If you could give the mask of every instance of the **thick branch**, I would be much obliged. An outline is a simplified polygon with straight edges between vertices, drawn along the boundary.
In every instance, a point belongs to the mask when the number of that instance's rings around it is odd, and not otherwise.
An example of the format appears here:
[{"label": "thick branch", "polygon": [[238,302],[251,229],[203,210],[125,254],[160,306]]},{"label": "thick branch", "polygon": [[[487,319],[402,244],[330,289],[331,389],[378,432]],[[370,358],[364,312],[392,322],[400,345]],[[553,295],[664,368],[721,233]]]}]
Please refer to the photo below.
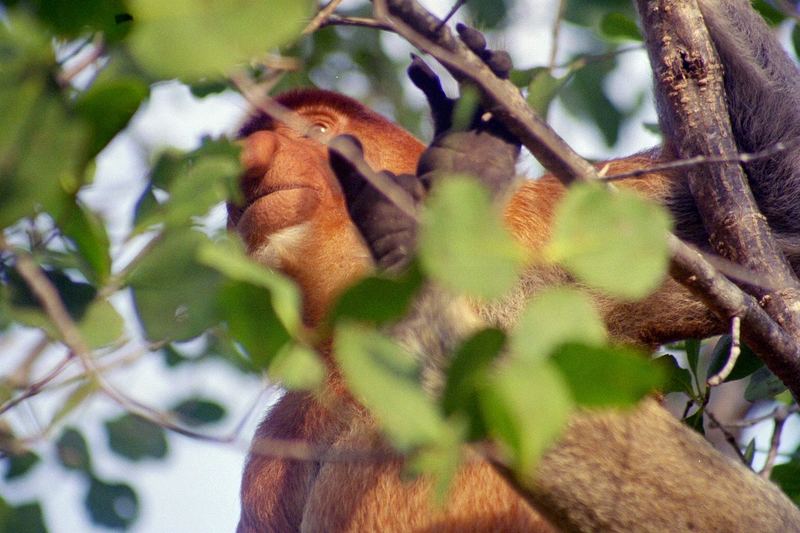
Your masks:
[{"label": "thick branch", "polygon": [[[648,50],[656,79],[656,90],[665,118],[661,121],[669,125],[669,137],[679,158],[702,156],[732,158],[737,151],[724,97],[722,66],[711,42],[704,21],[695,1],[677,0],[638,0]],[[765,217],[759,212],[740,165],[735,162],[691,168],[687,174],[688,183],[715,251],[724,257],[743,266],[768,280],[767,287],[748,285],[747,290],[758,298],[771,317],[792,335],[797,346],[800,337],[800,284],[773,237]],[[800,380],[796,369],[774,364],[770,358],[764,362],[786,382]]]}]

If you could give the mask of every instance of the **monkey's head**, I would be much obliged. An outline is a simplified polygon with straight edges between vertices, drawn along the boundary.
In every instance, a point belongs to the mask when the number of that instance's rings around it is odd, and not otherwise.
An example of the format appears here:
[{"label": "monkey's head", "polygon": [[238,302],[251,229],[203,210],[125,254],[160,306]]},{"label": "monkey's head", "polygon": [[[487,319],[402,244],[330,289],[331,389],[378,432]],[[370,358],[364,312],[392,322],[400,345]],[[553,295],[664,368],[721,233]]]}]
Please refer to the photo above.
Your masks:
[{"label": "monkey's head", "polygon": [[[342,192],[328,161],[327,147],[304,132],[299,132],[260,113],[250,118],[240,131],[243,142],[242,161],[244,170],[239,183],[244,197],[241,205],[228,204],[228,224],[241,235],[251,256],[266,265],[283,271],[298,282],[304,294],[307,320],[314,322],[322,316],[333,298],[347,285],[371,268],[370,254],[349,217]],[[327,91],[308,89],[283,94],[275,98],[277,102],[299,114],[316,134],[327,140],[343,134],[353,135],[362,143],[366,160],[374,170],[387,170],[397,173],[413,173],[424,146],[406,131],[351,98]]]}]

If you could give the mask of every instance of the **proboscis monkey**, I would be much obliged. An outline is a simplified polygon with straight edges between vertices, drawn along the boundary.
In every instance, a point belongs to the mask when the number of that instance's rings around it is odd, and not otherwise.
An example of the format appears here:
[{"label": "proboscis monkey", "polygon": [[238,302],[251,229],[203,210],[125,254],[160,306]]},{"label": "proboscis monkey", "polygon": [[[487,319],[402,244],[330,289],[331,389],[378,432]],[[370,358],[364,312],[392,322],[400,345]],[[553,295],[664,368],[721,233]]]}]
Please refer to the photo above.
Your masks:
[{"label": "proboscis monkey", "polygon": [[[574,531],[800,531],[800,512],[773,486],[723,456],[649,399],[632,412],[576,414],[558,443],[543,457],[537,471],[533,502],[525,502],[486,462],[472,462],[462,467],[442,508],[434,505],[427,481],[402,482],[400,459],[374,462],[302,462],[251,453],[243,478],[240,532],[337,531]],[[241,234],[252,257],[295,278],[303,291],[305,319],[311,325],[320,320],[337,293],[382,260],[381,244],[365,233],[365,240],[348,213],[344,191],[338,183],[325,146],[262,116],[255,116],[243,129],[245,174],[242,179],[246,205],[230,207],[230,222]],[[800,135],[800,74],[745,0],[701,0],[700,5],[726,71],[726,90],[739,148],[752,152]],[[299,439],[340,450],[390,450],[370,417],[348,394],[334,371],[323,393],[288,392],[269,413],[255,437]],[[325,91],[307,90],[281,95],[278,101],[303,116],[320,135],[352,135],[361,143],[366,161],[374,169],[412,176],[425,147],[402,129],[349,98]],[[623,303],[599,296],[597,300],[612,337],[647,346],[691,336],[705,336],[722,330],[718,320],[678,284],[668,280],[655,294],[641,302]],[[750,164],[751,188],[797,270],[797,227],[800,221],[800,155],[792,152]],[[522,183],[505,205],[506,222],[519,241],[535,249],[547,240],[553,208],[565,190],[553,177]],[[675,216],[677,234],[704,247],[706,239],[682,175],[678,173],[658,173],[617,183],[666,205]],[[531,270],[502,305],[476,309],[457,307],[456,326],[480,323],[513,324],[525,300],[542,288],[569,281],[564,273],[552,268]],[[661,149],[610,162],[609,174],[644,168],[670,157],[668,141]],[[403,185],[421,198],[418,182]],[[365,220],[355,220],[365,230]]]}]

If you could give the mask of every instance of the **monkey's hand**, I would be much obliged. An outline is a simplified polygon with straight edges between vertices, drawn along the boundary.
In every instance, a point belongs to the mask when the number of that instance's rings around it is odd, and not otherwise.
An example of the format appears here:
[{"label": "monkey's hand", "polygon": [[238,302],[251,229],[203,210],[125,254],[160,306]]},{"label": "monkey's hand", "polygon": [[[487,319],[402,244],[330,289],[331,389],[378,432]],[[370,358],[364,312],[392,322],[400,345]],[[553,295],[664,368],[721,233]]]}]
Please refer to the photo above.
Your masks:
[{"label": "monkey's hand", "polygon": [[[412,62],[408,69],[409,76],[414,84],[423,91],[429,102],[434,122],[435,132],[434,140],[421,157],[417,172],[428,189],[439,175],[457,172],[477,175],[494,196],[500,196],[507,190],[515,175],[515,165],[520,149],[520,143],[499,121],[496,117],[478,105],[465,129],[454,129],[453,124],[453,115],[457,102],[445,95],[438,77],[424,61],[416,55],[412,55]],[[485,37],[479,31],[459,23],[456,28],[462,41],[489,66],[495,75],[503,79],[507,78],[512,68],[511,58],[506,51],[487,50]]]},{"label": "monkey's hand", "polygon": [[[342,135],[332,140],[329,145],[330,163],[339,181],[345,196],[349,215],[360,231],[379,269],[390,272],[398,272],[404,268],[412,256],[416,244],[417,225],[415,219],[388,198],[373,185],[359,168],[364,169],[363,150],[361,143],[354,137],[349,135]],[[425,194],[425,189],[420,179],[413,175],[407,174],[396,175],[386,170],[379,174],[384,178],[392,181],[407,193],[414,207],[421,202]]]}]

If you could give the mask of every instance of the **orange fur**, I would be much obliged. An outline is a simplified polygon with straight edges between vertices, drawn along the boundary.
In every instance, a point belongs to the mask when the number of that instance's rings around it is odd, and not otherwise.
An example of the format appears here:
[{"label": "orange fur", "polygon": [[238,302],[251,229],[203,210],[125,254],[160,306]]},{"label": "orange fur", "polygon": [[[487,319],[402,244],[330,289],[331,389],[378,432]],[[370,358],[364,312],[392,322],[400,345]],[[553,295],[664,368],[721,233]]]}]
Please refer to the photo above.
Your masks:
[{"label": "orange fur", "polygon": [[[550,527],[487,463],[471,463],[461,470],[444,507],[434,507],[429,483],[420,479],[411,484],[402,480],[399,460],[378,463],[310,463],[271,457],[258,452],[258,437],[304,440],[332,450],[372,449],[389,451],[369,416],[350,398],[339,383],[334,369],[328,388],[321,396],[295,392],[287,393],[271,411],[259,429],[245,471],[242,488],[242,515],[238,532],[289,531],[551,531]],[[302,288],[305,320],[311,325],[318,323],[339,292],[372,268],[369,253],[349,217],[338,182],[328,165],[326,147],[263,117],[255,117],[245,128],[243,162],[247,169],[242,178],[245,206],[229,206],[230,223],[241,233],[251,256],[292,276]],[[351,99],[325,91],[307,90],[281,96],[278,100],[312,123],[327,128],[326,135],[351,134],[363,142],[367,162],[375,169],[398,173],[413,172],[424,146],[405,131]],[[644,303],[622,303],[597,295],[596,300],[613,335],[624,341],[648,345],[713,330],[719,324],[679,286],[670,280]],[[564,194],[564,187],[551,176],[523,183],[508,201],[505,213],[507,225],[521,242],[535,250],[547,240],[555,203]],[[676,178],[665,174],[651,174],[620,183],[660,202],[667,197]],[[522,301],[542,287],[570,280],[564,272],[551,268],[533,270],[525,276],[520,292]],[[609,162],[611,173],[646,167],[653,163],[654,153]],[[488,320],[514,322],[514,311],[488,312]]]}]

